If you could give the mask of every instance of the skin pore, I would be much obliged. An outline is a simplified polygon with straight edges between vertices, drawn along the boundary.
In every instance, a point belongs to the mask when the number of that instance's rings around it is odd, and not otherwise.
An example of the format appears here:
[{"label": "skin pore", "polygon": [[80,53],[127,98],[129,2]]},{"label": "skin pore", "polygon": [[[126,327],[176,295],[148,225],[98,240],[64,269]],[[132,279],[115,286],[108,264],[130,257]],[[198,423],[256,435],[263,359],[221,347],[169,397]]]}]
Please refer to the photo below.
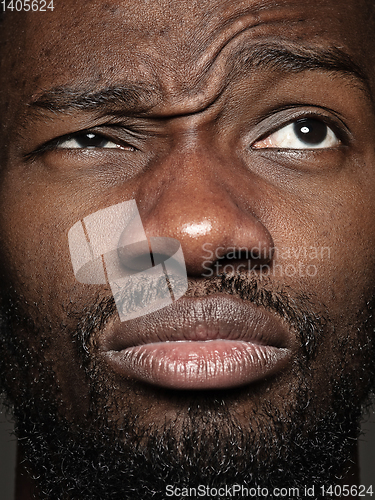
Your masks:
[{"label": "skin pore", "polygon": [[[310,5],[298,0],[165,2],[95,0],[78,4],[70,0],[57,3],[52,13],[8,13],[1,29],[2,56],[0,73],[1,159],[0,218],[1,323],[0,366],[1,383],[9,404],[13,405],[22,457],[26,457],[27,473],[19,467],[17,500],[27,500],[34,485],[39,499],[165,498],[165,485],[234,484],[274,487],[299,486],[316,486],[316,498],[320,498],[319,485],[359,483],[355,447],[361,412],[374,385],[374,200],[375,172],[373,87],[374,71],[372,12],[368,2],[319,0]],[[76,282],[71,266],[67,233],[74,223],[101,209],[134,198],[147,235],[177,238],[183,250],[190,285],[181,305],[186,324],[204,324],[217,316],[234,323],[240,300],[272,315],[286,330],[290,358],[281,371],[251,384],[226,390],[173,390],[125,377],[110,369],[105,354],[106,342],[119,322],[110,289],[104,285],[86,285]],[[329,140],[312,149],[296,138],[284,144],[283,130],[302,119],[322,124]],[[173,314],[173,307],[128,323],[126,333],[130,336],[143,331],[160,333],[163,314]],[[230,306],[205,300],[219,296],[231,298]],[[262,249],[249,260],[244,250]],[[206,247],[214,253],[208,265]],[[30,487],[29,475],[39,479]],[[268,266],[262,275],[260,264]]]}]

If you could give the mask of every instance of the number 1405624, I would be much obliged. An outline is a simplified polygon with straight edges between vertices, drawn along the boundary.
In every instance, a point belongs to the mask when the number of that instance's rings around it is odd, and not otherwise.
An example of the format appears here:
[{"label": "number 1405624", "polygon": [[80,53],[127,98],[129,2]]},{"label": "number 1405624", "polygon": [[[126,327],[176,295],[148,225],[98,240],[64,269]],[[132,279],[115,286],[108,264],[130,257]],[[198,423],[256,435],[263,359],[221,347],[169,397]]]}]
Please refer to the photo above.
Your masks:
[{"label": "number 1405624", "polygon": [[336,498],[345,497],[358,497],[363,498],[368,496],[371,497],[373,496],[373,486],[368,486],[361,485],[357,486],[341,485],[337,485],[333,486],[326,487],[322,486],[320,487],[322,496],[327,497],[332,497]]},{"label": "number 1405624", "polygon": [[30,11],[34,12],[38,11],[40,12],[53,11],[54,7],[53,0],[2,0],[1,2],[2,10],[3,12],[8,10],[13,11],[19,11],[17,12],[23,11],[25,12]]}]

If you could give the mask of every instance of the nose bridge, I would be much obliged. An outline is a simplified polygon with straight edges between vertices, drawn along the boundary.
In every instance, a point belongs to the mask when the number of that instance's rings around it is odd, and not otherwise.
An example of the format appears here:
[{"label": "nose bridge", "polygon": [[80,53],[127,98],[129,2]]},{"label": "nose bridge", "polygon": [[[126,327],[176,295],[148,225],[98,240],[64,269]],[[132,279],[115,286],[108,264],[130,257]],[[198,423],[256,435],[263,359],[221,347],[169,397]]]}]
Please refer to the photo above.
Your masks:
[{"label": "nose bridge", "polygon": [[148,213],[143,218],[147,232],[155,236],[161,229],[160,225],[165,226],[162,230],[171,231],[175,224],[177,230],[188,235],[193,233],[196,227],[196,236],[203,236],[208,229],[209,225],[224,223],[223,218],[236,207],[230,206],[232,201],[226,190],[225,178],[221,178],[221,169],[223,161],[216,154],[210,154],[200,146],[196,145],[183,152],[177,148],[157,165],[154,170],[154,174],[151,183],[156,175],[159,180],[159,188],[157,198],[153,201],[153,206],[148,207]]},{"label": "nose bridge", "polygon": [[[231,248],[268,248],[272,246],[272,239],[269,233],[251,210],[251,202],[246,204],[246,208],[240,201],[243,197],[243,187],[233,179],[235,172],[232,159],[222,157],[215,152],[208,151],[203,148],[196,147],[187,151],[176,150],[161,161],[155,168],[149,182],[144,185],[142,198],[147,199],[147,192],[150,196],[145,204],[146,209],[142,215],[142,220],[148,237],[159,236],[171,237],[180,241],[184,255],[188,273],[199,274],[203,264],[207,244],[212,248],[216,257],[224,256]],[[158,179],[157,190],[151,180]],[[251,185],[249,181],[249,194],[251,191]]]}]

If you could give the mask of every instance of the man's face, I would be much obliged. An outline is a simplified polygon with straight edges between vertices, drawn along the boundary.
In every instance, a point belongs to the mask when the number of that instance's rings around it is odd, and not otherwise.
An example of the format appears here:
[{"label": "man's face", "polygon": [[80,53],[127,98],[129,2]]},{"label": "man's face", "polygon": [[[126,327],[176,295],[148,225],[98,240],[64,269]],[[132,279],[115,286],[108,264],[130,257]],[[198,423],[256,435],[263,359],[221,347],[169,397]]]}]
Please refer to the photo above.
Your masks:
[{"label": "man's face", "polygon": [[[4,24],[1,78],[2,133],[0,205],[4,381],[20,422],[20,435],[32,436],[25,422],[54,422],[54,426],[68,426],[73,438],[55,451],[48,449],[52,462],[84,434],[102,443],[114,435],[113,453],[134,453],[134,470],[158,460],[158,477],[168,479],[168,468],[182,471],[180,478],[191,482],[221,476],[260,485],[270,470],[279,470],[293,482],[314,476],[328,480],[341,470],[350,451],[350,439],[355,436],[359,403],[367,396],[371,383],[371,370],[375,257],[374,199],[375,175],[372,30],[367,3],[331,1],[229,2],[120,2],[96,0],[90,3],[56,2],[55,11],[26,15],[14,12]],[[78,221],[99,210],[135,199],[147,237],[170,237],[180,241],[190,284],[186,296],[168,308],[121,324],[108,286],[81,284],[75,279],[69,254],[68,231]],[[329,450],[342,448],[343,455],[331,464],[332,452],[317,454],[325,441]],[[307,443],[317,442],[312,462],[304,461]],[[130,348],[130,363],[115,361]],[[203,467],[206,452],[213,470]]]}]

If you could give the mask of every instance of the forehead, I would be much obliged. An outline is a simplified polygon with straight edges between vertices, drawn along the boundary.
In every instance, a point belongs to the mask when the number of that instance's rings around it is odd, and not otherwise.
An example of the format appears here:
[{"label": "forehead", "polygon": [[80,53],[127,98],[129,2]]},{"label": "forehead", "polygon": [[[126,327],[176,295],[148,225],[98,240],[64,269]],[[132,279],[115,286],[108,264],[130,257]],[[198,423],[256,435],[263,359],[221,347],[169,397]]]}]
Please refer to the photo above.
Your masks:
[{"label": "forehead", "polygon": [[42,89],[74,82],[78,85],[84,82],[92,88],[105,86],[125,78],[136,83],[142,81],[154,88],[162,88],[168,95],[197,92],[197,85],[203,81],[210,69],[216,74],[230,73],[228,62],[233,51],[244,45],[244,50],[251,50],[251,43],[267,41],[330,48],[338,47],[346,52],[361,66],[372,68],[372,53],[364,49],[370,42],[369,3],[364,1],[320,0],[309,4],[299,0],[263,1],[256,0],[238,1],[157,1],[137,0],[130,1],[94,0],[90,2],[55,2],[55,11],[25,14],[11,13],[2,39],[7,40],[6,54],[14,54],[12,68],[5,63],[5,74],[10,75],[28,95],[36,94]]}]

